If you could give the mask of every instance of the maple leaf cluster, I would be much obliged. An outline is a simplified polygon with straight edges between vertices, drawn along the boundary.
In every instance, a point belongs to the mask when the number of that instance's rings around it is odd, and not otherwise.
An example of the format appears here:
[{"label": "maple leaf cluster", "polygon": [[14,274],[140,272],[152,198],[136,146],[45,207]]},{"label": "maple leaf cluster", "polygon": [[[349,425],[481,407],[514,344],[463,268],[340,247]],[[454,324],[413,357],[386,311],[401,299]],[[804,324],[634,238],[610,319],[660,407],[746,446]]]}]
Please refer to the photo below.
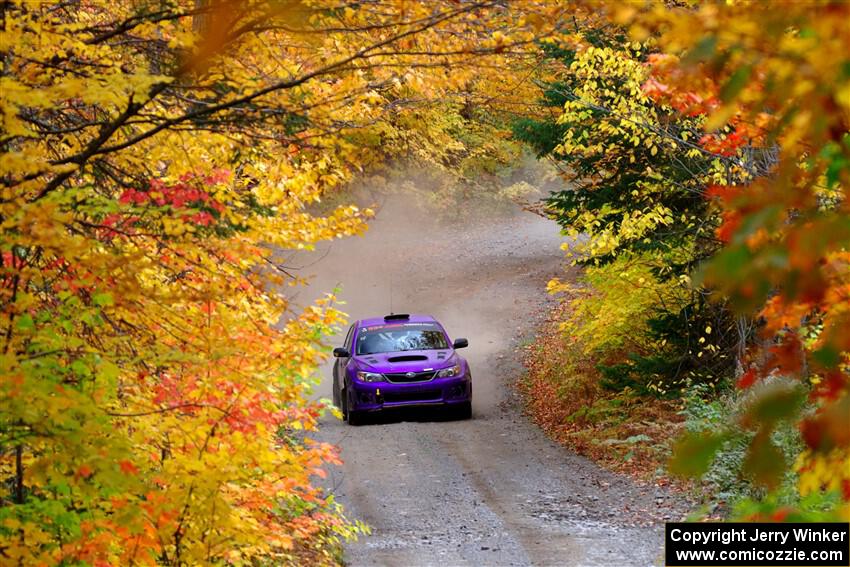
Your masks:
[{"label": "maple leaf cluster", "polygon": [[309,396],[318,365],[328,356],[323,340],[345,320],[332,295],[297,311],[285,292],[304,279],[285,264],[289,250],[310,250],[316,242],[363,233],[371,212],[352,205],[319,208],[324,197],[388,158],[400,156],[418,144],[433,162],[447,163],[475,151],[460,143],[448,143],[451,121],[423,122],[419,115],[463,107],[459,95],[484,73],[507,90],[517,83],[496,64],[532,48],[536,40],[567,8],[530,1],[523,15],[490,2],[384,0],[341,7],[334,1],[141,2],[96,0],[61,4],[18,2],[4,4],[0,189],[0,376],[0,562],[18,564],[330,564],[338,562],[340,542],[366,529],[344,517],[338,504],[315,484],[327,465],[340,462],[335,448],[309,438],[327,407]]}]

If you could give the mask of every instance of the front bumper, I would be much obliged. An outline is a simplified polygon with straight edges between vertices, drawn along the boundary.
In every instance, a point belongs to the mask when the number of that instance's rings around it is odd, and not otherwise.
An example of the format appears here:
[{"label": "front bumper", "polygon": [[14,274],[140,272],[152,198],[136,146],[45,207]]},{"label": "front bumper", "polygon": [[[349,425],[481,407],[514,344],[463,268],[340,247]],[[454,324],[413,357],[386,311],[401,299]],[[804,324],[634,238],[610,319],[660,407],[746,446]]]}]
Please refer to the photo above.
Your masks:
[{"label": "front bumper", "polygon": [[470,376],[459,376],[448,378],[435,378],[429,381],[409,383],[375,382],[366,383],[354,381],[351,386],[350,399],[350,408],[355,411],[378,411],[387,408],[429,405],[450,405],[459,404],[471,401],[472,389]]}]

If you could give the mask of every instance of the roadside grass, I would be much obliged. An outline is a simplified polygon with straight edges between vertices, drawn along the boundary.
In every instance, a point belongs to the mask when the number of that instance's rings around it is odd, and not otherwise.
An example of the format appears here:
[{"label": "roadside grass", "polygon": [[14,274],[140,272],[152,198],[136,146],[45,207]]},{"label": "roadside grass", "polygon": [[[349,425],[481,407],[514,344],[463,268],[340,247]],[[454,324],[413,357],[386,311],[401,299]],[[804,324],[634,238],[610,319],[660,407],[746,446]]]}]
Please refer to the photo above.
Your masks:
[{"label": "roadside grass", "polygon": [[593,361],[564,339],[558,323],[563,319],[566,306],[562,305],[551,312],[534,342],[520,347],[527,372],[517,385],[527,412],[534,421],[559,443],[609,469],[627,474],[641,480],[664,484],[672,482],[665,473],[665,466],[670,454],[672,442],[684,428],[683,406],[681,400],[668,400],[638,395],[628,389],[617,393],[600,387],[600,374]]}]

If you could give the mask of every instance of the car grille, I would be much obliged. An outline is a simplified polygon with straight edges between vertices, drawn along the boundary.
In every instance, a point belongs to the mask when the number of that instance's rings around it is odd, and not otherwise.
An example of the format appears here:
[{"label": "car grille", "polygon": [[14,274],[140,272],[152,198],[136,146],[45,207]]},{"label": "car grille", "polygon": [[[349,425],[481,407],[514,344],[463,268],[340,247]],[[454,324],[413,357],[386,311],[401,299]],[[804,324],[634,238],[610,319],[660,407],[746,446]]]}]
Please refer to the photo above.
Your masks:
[{"label": "car grille", "polygon": [[385,376],[389,382],[396,383],[404,383],[423,382],[428,381],[434,378],[436,371],[424,371],[426,372],[402,373],[385,373]]},{"label": "car grille", "polygon": [[398,392],[386,392],[383,397],[385,402],[393,403],[396,402],[421,402],[439,400],[442,396],[441,390],[425,390],[427,391],[411,392],[402,391]]}]

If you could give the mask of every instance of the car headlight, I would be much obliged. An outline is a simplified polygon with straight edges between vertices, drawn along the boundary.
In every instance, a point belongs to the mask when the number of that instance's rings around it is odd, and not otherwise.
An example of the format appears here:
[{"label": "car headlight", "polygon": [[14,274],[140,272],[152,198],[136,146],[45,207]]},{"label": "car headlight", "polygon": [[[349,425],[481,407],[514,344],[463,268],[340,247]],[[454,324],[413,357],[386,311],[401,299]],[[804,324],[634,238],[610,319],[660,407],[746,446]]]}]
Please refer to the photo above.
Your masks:
[{"label": "car headlight", "polygon": [[365,382],[380,382],[385,381],[385,377],[381,374],[372,372],[359,371],[356,373],[358,380]]},{"label": "car headlight", "polygon": [[437,378],[452,377],[459,376],[461,373],[461,368],[459,364],[455,364],[454,366],[443,369],[437,372]]}]

